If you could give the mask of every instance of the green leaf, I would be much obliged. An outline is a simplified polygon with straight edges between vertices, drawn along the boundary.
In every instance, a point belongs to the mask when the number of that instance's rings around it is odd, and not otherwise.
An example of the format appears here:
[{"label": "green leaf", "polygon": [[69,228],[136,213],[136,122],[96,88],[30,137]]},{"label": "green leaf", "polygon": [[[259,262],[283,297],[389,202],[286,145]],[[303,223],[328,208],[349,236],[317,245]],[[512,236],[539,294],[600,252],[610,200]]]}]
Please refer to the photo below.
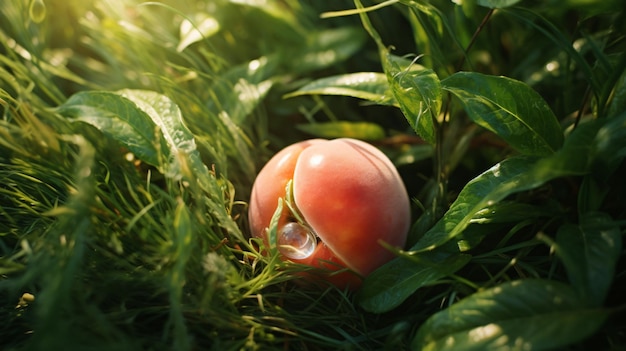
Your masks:
[{"label": "green leaf", "polygon": [[554,217],[559,215],[557,208],[552,208],[548,206],[541,206],[504,200],[496,203],[476,212],[470,222],[478,224],[495,223],[504,223],[519,222],[531,218],[550,217]]},{"label": "green leaf", "polygon": [[504,160],[472,180],[464,187],[449,209],[444,215],[411,249],[415,251],[423,251],[432,249],[444,243],[450,239],[458,235],[469,225],[477,213],[480,217],[480,211],[498,202],[513,192],[529,189],[537,185],[537,181],[529,178],[528,174],[535,166],[539,159],[529,156],[521,156]]},{"label": "green leaf", "polygon": [[349,58],[361,48],[365,42],[366,38],[361,27],[340,27],[335,29],[330,29],[309,33],[306,42],[302,43],[304,45],[289,49],[283,52],[288,71],[292,73],[303,73],[328,67]]},{"label": "green leaf", "polygon": [[[467,241],[462,238],[471,223],[496,223],[519,219],[519,213],[509,213],[521,209],[528,211],[523,204],[517,204],[513,202],[501,203],[502,200],[513,193],[531,189],[557,177],[584,174],[589,171],[594,157],[598,157],[598,145],[606,141],[605,134],[598,132],[604,130],[605,121],[600,120],[579,126],[568,138],[563,148],[550,157],[542,158],[527,156],[514,157],[501,162],[468,183],[443,217],[412,246],[410,254],[415,255],[444,246],[450,247],[457,246],[463,251],[476,245],[480,240],[480,236],[470,234]],[[411,274],[411,270],[400,267],[387,268],[386,264],[380,270],[395,276],[396,282],[388,281],[386,286],[379,287],[379,294],[386,294],[399,290],[406,296],[422,286],[417,282],[411,282]],[[529,216],[540,216],[536,209],[528,212]],[[610,128],[611,132],[617,130],[616,135],[620,135],[620,128]],[[459,238],[458,242],[447,242],[454,238]],[[626,143],[617,139],[616,144]],[[615,127],[612,120],[608,125]]]},{"label": "green leaf", "polygon": [[493,132],[502,138],[518,151],[523,154],[534,155],[549,155],[559,149],[563,142],[563,134],[557,119],[544,99],[526,84],[506,77],[500,77],[471,72],[458,72],[441,81],[444,90],[449,91],[459,98],[470,118],[479,125]]},{"label": "green leaf", "polygon": [[386,136],[384,129],[380,126],[376,124],[367,122],[360,122],[339,121],[335,122],[329,122],[309,124],[300,124],[295,126],[300,130],[318,137],[330,139],[345,137],[369,141],[373,141],[382,139]]},{"label": "green leaf", "polygon": [[609,103],[608,108],[607,115],[610,117],[618,114],[626,110],[626,69],[619,76],[614,85],[612,93],[612,97]]},{"label": "green leaf", "polygon": [[595,306],[602,306],[611,285],[615,271],[615,266],[620,256],[622,248],[622,241],[620,227],[608,215],[601,213],[589,213],[581,219],[580,225],[569,224],[563,225],[557,233],[555,248],[557,254],[565,266],[570,282],[579,292]]},{"label": "green leaf", "polygon": [[439,79],[433,70],[427,69],[417,64],[397,56],[391,54],[387,52],[384,56],[383,65],[393,95],[405,117],[415,132],[426,141],[432,144],[436,143],[436,122],[442,106],[442,94],[441,85]]},{"label": "green leaf", "polygon": [[412,256],[405,255],[396,258],[372,273],[367,277],[359,291],[358,300],[361,307],[370,312],[377,313],[383,313],[391,310],[401,304],[404,300],[418,289],[455,272],[469,262],[472,256],[465,254],[438,252],[431,252]]},{"label": "green leaf", "polygon": [[503,8],[512,6],[516,4],[522,0],[477,0],[477,4],[484,7],[493,8]]},{"label": "green leaf", "polygon": [[622,113],[612,117],[608,120],[604,119],[590,122],[588,124],[593,123],[593,126],[597,127],[597,131],[594,139],[589,143],[593,145],[593,151],[589,157],[589,161],[592,165],[594,171],[593,176],[597,179],[605,180],[612,174],[626,156],[626,110]]},{"label": "green leaf", "polygon": [[[466,185],[444,215],[410,250],[423,251],[435,248],[458,235],[475,219],[479,220],[482,211],[495,204],[514,193],[535,188],[553,179],[564,176],[581,175],[588,173],[593,159],[597,158],[598,144],[602,145],[606,140],[599,135],[604,122],[600,120],[581,125],[569,136],[564,145],[558,152],[548,157],[541,158],[534,156],[518,156],[504,160],[470,181]],[[626,131],[626,125],[620,128]]]},{"label": "green leaf", "polygon": [[180,28],[180,42],[176,50],[181,52],[190,45],[196,42],[198,42],[215,34],[219,31],[220,27],[219,22],[213,17],[204,13],[196,13],[192,21],[188,19],[184,19],[181,23]]},{"label": "green leaf", "polygon": [[433,315],[421,326],[411,344],[411,349],[424,351],[475,350],[540,350],[557,348],[580,341],[591,335],[604,323],[608,314],[607,310],[589,308],[570,286],[550,280],[529,279],[510,282],[473,294],[448,308]]},{"label": "green leaf", "polygon": [[133,102],[142,111],[146,114],[159,129],[168,147],[167,149],[161,151],[165,156],[168,162],[166,171],[168,175],[175,178],[179,178],[183,176],[181,167],[179,154],[184,154],[193,160],[194,163],[201,163],[200,156],[197,151],[194,136],[184,123],[180,109],[173,101],[164,95],[152,91],[140,90],[132,90],[126,89],[116,92],[121,96]]},{"label": "green leaf", "polygon": [[153,120],[133,102],[117,93],[102,91],[85,91],[73,95],[62,105],[58,108],[58,112],[64,116],[69,117],[73,120],[89,124],[116,140],[126,147],[141,160],[164,171],[162,159],[169,154],[169,148],[160,130],[156,129]]},{"label": "green leaf", "polygon": [[333,95],[348,96],[366,100],[385,105],[397,105],[390,91],[386,75],[382,73],[372,72],[360,72],[321,78],[305,85],[296,91],[286,95],[287,98],[296,96],[307,95]]}]

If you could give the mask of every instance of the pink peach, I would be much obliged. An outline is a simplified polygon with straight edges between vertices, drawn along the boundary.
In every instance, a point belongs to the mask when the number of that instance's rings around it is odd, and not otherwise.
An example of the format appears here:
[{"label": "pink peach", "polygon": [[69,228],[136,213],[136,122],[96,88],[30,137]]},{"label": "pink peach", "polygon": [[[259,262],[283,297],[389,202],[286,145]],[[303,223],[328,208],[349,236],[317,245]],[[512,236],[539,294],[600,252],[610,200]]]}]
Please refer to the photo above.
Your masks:
[{"label": "pink peach", "polygon": [[[309,254],[287,255],[283,258],[296,262],[333,271],[346,268],[356,273],[350,277],[343,274],[327,274],[326,279],[335,285],[357,287],[360,282],[360,277],[364,277],[394,257],[393,253],[384,247],[381,242],[400,248],[404,246],[410,224],[410,205],[405,187],[395,167],[385,154],[372,145],[355,139],[342,138],[332,140],[314,139],[300,142],[287,147],[276,154],[260,171],[253,186],[249,210],[249,221],[252,235],[267,240],[267,229],[277,208],[279,198],[285,198],[287,182],[293,181],[293,204],[298,214],[293,214],[285,205],[278,223],[278,236],[288,234],[299,228],[310,231],[317,242],[315,249]],[[290,227],[289,222],[297,222],[298,217],[304,222]]]}]

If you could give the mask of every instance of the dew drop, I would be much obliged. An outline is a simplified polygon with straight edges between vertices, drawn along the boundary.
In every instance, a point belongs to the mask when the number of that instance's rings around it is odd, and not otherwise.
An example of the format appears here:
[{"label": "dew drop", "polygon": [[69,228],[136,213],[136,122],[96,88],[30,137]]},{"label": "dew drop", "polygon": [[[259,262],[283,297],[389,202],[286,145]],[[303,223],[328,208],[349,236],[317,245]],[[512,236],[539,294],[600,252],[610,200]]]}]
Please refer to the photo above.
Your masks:
[{"label": "dew drop", "polygon": [[43,22],[46,16],[46,12],[47,12],[46,6],[43,0],[31,0],[31,2],[29,8],[29,14],[30,18],[33,22],[38,24],[39,23]]},{"label": "dew drop", "polygon": [[285,225],[280,231],[277,241],[279,251],[288,258],[293,259],[304,259],[310,257],[313,253],[317,244],[317,239],[315,234],[308,228],[299,223],[291,222]]}]

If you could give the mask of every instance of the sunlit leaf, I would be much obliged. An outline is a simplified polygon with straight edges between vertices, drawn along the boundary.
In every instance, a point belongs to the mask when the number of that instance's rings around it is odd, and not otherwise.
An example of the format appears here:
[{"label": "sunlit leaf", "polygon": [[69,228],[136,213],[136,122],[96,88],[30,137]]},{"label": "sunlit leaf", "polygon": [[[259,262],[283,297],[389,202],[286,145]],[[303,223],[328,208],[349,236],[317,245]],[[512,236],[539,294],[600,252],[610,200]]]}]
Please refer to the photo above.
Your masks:
[{"label": "sunlit leaf", "polygon": [[560,228],[556,238],[556,253],[562,261],[567,271],[568,276],[572,284],[579,292],[596,306],[601,306],[614,278],[615,266],[622,250],[622,235],[619,227],[608,215],[601,213],[590,213],[581,219],[580,225],[566,224]]},{"label": "sunlit leaf", "polygon": [[523,154],[536,155],[549,155],[561,147],[563,140],[563,134],[556,118],[548,105],[541,96],[524,83],[505,77],[499,77],[472,72],[458,72],[445,79],[441,82],[444,89],[452,93],[461,100],[469,117],[476,123],[500,136],[514,148]]},{"label": "sunlit leaf", "polygon": [[194,162],[200,162],[200,157],[197,151],[194,136],[184,123],[180,109],[173,101],[164,95],[151,91],[126,89],[117,92],[117,93],[135,103],[138,108],[148,115],[161,132],[168,146],[168,150],[162,150],[168,161],[168,167],[167,171],[170,176],[177,177],[182,177],[178,156],[180,152],[191,158],[196,159]]},{"label": "sunlit leaf", "polygon": [[420,288],[455,272],[469,262],[471,256],[464,254],[441,252],[437,253],[428,253],[411,257],[398,257],[371,274],[365,280],[358,294],[359,303],[365,310],[376,313],[386,312],[398,306],[409,296]]},{"label": "sunlit leaf", "polygon": [[484,7],[493,8],[503,8],[512,6],[516,4],[522,0],[477,0],[477,4]]},{"label": "sunlit leaf", "polygon": [[431,144],[435,144],[436,122],[442,106],[442,92],[440,82],[434,71],[425,68],[400,57],[387,53],[384,60],[383,65],[393,95],[409,124],[418,135]]},{"label": "sunlit leaf", "polygon": [[338,121],[336,122],[329,122],[309,124],[302,124],[295,126],[300,130],[318,137],[330,139],[344,137],[370,141],[379,140],[385,137],[385,130],[380,126],[376,124],[367,122],[360,122]]},{"label": "sunlit leaf", "polygon": [[529,279],[505,283],[487,290],[478,292],[431,316],[420,328],[411,345],[411,349],[427,351],[472,350],[542,350],[560,347],[582,340],[594,333],[604,322],[609,314],[606,310],[590,308],[570,286],[550,280]]},{"label": "sunlit leaf", "polygon": [[59,113],[74,120],[89,124],[95,127],[104,134],[109,136],[116,140],[126,147],[144,162],[160,168],[163,172],[163,153],[169,154],[169,148],[159,129],[155,128],[155,124],[147,113],[138,108],[135,103],[120,95],[112,92],[98,91],[85,91],[73,95],[58,109]]},{"label": "sunlit leaf", "polygon": [[335,95],[348,96],[366,100],[381,104],[396,104],[394,99],[389,90],[389,86],[386,75],[382,73],[372,72],[360,72],[358,73],[352,73],[329,77],[321,78],[305,85],[296,91],[286,95],[286,97],[290,97],[304,95]]},{"label": "sunlit leaf", "polygon": [[188,19],[184,19],[181,23],[180,28],[180,42],[176,50],[181,52],[190,45],[194,43],[210,37],[219,31],[220,27],[219,23],[215,18],[203,13],[196,13],[192,21]]}]

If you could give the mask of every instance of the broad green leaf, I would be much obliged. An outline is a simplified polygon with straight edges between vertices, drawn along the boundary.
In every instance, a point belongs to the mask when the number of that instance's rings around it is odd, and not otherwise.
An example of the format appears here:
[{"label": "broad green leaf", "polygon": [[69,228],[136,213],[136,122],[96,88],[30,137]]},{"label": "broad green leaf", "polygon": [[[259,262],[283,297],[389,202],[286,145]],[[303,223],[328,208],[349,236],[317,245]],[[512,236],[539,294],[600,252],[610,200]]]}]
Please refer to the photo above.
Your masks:
[{"label": "broad green leaf", "polygon": [[601,213],[588,213],[582,219],[579,225],[569,224],[563,225],[558,231],[555,245],[556,253],[564,264],[571,284],[586,298],[595,306],[601,306],[611,285],[615,271],[615,266],[622,250],[622,241],[620,227],[608,215]]},{"label": "broad green leaf", "polygon": [[177,178],[182,177],[179,154],[183,153],[189,157],[195,159],[194,162],[201,162],[199,153],[197,152],[195,140],[193,135],[183,122],[182,114],[178,106],[170,99],[164,95],[152,91],[124,89],[117,92],[121,96],[135,103],[138,108],[150,117],[152,121],[159,129],[168,146],[167,150],[162,150],[163,154],[167,157],[168,162],[167,175]]},{"label": "broad green leaf", "polygon": [[401,256],[396,258],[372,273],[367,277],[359,291],[358,299],[359,303],[365,310],[375,313],[384,313],[400,305],[404,300],[418,289],[455,272],[469,262],[471,255],[441,252],[431,252],[412,256]]},{"label": "broad green leaf", "polygon": [[379,104],[392,105],[397,105],[389,89],[389,85],[386,75],[382,73],[372,72],[358,72],[328,77],[319,79],[305,85],[296,91],[286,95],[286,97],[291,97],[303,95],[337,95],[354,97],[374,102]]},{"label": "broad green leaf", "polygon": [[73,95],[62,105],[57,110],[62,115],[68,117],[72,120],[90,124],[126,147],[141,160],[160,169],[164,173],[163,161],[169,154],[169,147],[162,135],[162,131],[156,128],[154,123],[148,114],[140,109],[134,102],[116,93],[103,91],[85,91]]},{"label": "broad green leaf", "polygon": [[477,0],[477,4],[484,7],[493,8],[503,8],[512,6],[516,4],[522,0]]},{"label": "broad green leaf", "polygon": [[527,156],[521,156],[504,160],[472,180],[465,186],[443,217],[416,243],[412,250],[421,251],[432,249],[442,244],[461,233],[471,222],[473,218],[483,210],[503,199],[510,194],[514,192],[532,188],[537,184],[526,176],[535,166],[539,159]]},{"label": "broad green leaf", "polygon": [[555,281],[534,279],[508,282],[471,295],[448,308],[433,315],[421,326],[411,344],[411,349],[426,351],[475,350],[545,350],[564,346],[580,341],[593,334],[604,322],[609,314],[606,310],[590,308],[571,287]]},{"label": "broad green leaf", "polygon": [[[569,136],[564,145],[558,152],[548,157],[541,158],[534,156],[521,156],[509,158],[499,163],[467,183],[443,217],[413,246],[411,250],[422,251],[432,249],[459,235],[472,221],[481,212],[512,194],[535,188],[555,178],[574,175],[582,175],[588,172],[598,148],[597,144],[605,142],[603,138],[597,138],[598,132],[605,121],[598,120],[594,122],[581,125]],[[623,125],[622,130],[626,129]]]},{"label": "broad green leaf", "polygon": [[181,23],[180,28],[180,42],[176,50],[181,52],[190,45],[196,42],[198,42],[215,34],[219,31],[220,27],[219,22],[213,17],[204,13],[196,13],[192,21],[188,19],[184,19]]},{"label": "broad green leaf", "polygon": [[[505,160],[472,180],[464,188],[444,216],[413,245],[411,253],[419,256],[419,252],[430,250],[446,245],[471,248],[480,241],[480,237],[470,236],[471,242],[461,239],[471,223],[497,223],[504,220],[521,220],[518,213],[505,213],[520,210],[520,204],[500,202],[506,197],[516,192],[532,189],[552,179],[563,176],[587,174],[595,159],[604,155],[607,150],[611,150],[613,154],[624,154],[626,141],[617,137],[626,132],[626,125],[617,118],[608,122],[601,120],[579,126],[568,138],[563,148],[550,157],[542,158],[522,156]],[[404,272],[400,269],[395,269],[400,286],[390,285],[381,288],[381,294],[400,289],[406,294],[410,293],[410,272]],[[526,208],[524,213],[533,216],[545,215]],[[600,146],[608,140],[613,147],[600,148]],[[596,291],[598,295],[604,291],[600,284]],[[447,242],[456,237],[458,242]],[[386,271],[386,265],[380,269]],[[419,289],[419,283],[414,286]],[[604,152],[598,153],[601,148]],[[546,211],[545,216],[551,213]],[[617,242],[616,246],[622,245]]]},{"label": "broad green leaf", "polygon": [[338,122],[329,122],[309,124],[302,124],[295,126],[299,129],[315,136],[329,139],[345,137],[369,141],[379,140],[385,137],[385,132],[383,128],[377,124],[365,122],[336,121]]},{"label": "broad green leaf", "polygon": [[538,93],[524,83],[505,77],[500,77],[471,72],[458,72],[441,81],[443,89],[452,93],[462,102],[469,117],[477,124],[493,132],[502,138],[518,151],[523,154],[534,155],[550,155],[560,148],[563,142],[563,134],[556,118],[548,105]]},{"label": "broad green leaf", "polygon": [[415,132],[426,141],[432,144],[436,143],[436,122],[440,112],[442,104],[442,93],[440,81],[434,71],[425,68],[400,57],[387,53],[384,57],[383,66],[393,95],[405,117]]}]

